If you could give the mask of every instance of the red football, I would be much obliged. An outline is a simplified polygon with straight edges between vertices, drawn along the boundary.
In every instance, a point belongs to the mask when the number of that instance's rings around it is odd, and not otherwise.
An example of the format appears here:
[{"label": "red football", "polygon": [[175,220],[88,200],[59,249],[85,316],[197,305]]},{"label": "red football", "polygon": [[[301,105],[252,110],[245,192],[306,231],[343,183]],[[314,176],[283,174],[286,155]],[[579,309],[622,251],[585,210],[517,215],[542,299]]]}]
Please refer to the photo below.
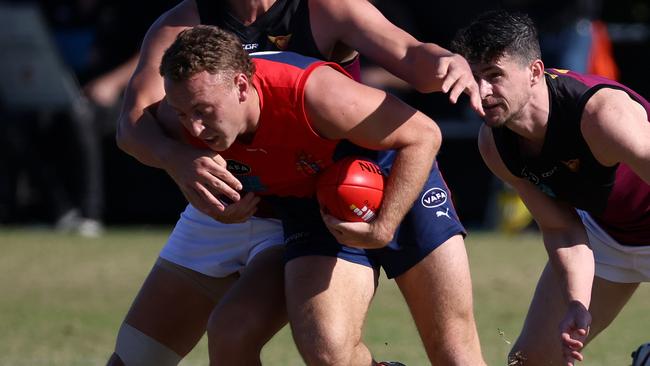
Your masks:
[{"label": "red football", "polygon": [[346,157],[336,162],[320,173],[317,184],[317,199],[324,212],[345,221],[354,222],[369,222],[375,217],[383,199],[384,179],[381,169],[374,161],[361,157]]}]

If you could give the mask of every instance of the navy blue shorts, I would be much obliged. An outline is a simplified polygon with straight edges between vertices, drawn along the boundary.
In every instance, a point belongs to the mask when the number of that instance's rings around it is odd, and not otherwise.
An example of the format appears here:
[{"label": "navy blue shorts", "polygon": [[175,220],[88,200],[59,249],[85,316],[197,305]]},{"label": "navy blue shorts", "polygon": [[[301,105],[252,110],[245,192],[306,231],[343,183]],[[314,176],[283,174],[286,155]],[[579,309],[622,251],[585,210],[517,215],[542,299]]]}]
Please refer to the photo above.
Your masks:
[{"label": "navy blue shorts", "polygon": [[[337,257],[352,262],[375,268],[383,267],[388,278],[393,278],[402,274],[417,264],[436,248],[453,236],[459,234],[465,235],[465,230],[458,217],[451,201],[451,193],[435,164],[421,193],[399,227],[392,242],[383,248],[368,250],[349,247],[339,244],[327,229],[320,216],[318,203],[313,199],[283,198],[277,200],[276,211],[282,220],[285,234],[286,254],[287,261],[298,257],[316,255]],[[388,172],[393,157],[389,157],[386,161],[378,160],[383,168]]]}]

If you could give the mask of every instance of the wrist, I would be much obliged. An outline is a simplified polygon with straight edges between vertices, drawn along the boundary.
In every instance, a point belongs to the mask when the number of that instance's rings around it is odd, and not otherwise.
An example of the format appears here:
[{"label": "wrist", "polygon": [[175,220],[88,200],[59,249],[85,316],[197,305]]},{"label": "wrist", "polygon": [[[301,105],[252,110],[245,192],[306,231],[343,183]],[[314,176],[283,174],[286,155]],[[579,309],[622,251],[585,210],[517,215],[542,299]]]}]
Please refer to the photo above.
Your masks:
[{"label": "wrist", "polygon": [[396,226],[385,220],[381,220],[381,216],[380,216],[370,224],[372,233],[379,243],[380,243],[384,246],[388,244],[393,238],[396,228]]}]

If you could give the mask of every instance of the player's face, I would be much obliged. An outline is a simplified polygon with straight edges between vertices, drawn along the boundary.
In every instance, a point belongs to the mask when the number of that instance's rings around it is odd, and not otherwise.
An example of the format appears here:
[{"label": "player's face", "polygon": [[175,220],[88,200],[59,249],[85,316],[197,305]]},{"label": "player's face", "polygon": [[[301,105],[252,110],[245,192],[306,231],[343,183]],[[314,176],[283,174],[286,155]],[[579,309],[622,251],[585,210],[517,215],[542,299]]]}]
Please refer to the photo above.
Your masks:
[{"label": "player's face", "polygon": [[202,72],[184,81],[173,81],[165,79],[166,98],[170,106],[176,111],[178,118],[191,135],[200,139],[209,147],[216,151],[222,151],[228,149],[239,135],[245,133],[246,127],[246,122],[238,88],[236,84],[224,77],[206,72]]},{"label": "player's face", "polygon": [[521,116],[523,109],[531,97],[530,78],[530,68],[508,55],[505,55],[490,63],[483,63],[471,64],[472,71],[478,84],[483,107],[485,114],[484,121],[490,127],[500,127]]}]

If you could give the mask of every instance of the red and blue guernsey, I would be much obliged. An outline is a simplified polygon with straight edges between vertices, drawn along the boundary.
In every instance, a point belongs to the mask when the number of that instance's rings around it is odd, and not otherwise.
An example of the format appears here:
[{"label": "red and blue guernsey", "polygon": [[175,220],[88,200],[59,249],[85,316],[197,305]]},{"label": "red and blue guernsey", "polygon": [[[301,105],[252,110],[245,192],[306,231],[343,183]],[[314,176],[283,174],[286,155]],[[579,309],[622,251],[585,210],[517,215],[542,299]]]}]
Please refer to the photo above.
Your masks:
[{"label": "red and blue guernsey", "polygon": [[580,125],[584,108],[589,98],[602,88],[612,88],[625,91],[637,102],[642,105],[650,117],[650,103],[632,90],[621,84],[601,77],[579,74],[571,71],[555,69],[546,69],[546,78],[550,101],[550,108],[546,136],[540,155],[533,157],[527,157],[519,150],[517,136],[510,129],[504,128],[493,129],[494,139],[499,152],[505,164],[514,175],[528,179],[548,195],[569,203],[575,207],[588,212],[607,233],[623,245],[650,245],[650,186],[637,175],[628,165],[621,163],[611,167],[603,166],[595,159],[582,135]]},{"label": "red and blue guernsey", "polygon": [[307,117],[304,105],[304,88],[309,75],[318,67],[331,67],[345,74],[341,67],[334,63],[324,62],[289,52],[258,53],[253,60],[257,69],[251,83],[259,94],[261,111],[258,124],[252,142],[246,143],[236,140],[231,147],[220,153],[227,161],[229,171],[239,179],[245,191],[253,192],[259,195],[310,197],[315,194],[316,173],[332,164],[339,140],[330,140],[322,138],[312,129]]}]

